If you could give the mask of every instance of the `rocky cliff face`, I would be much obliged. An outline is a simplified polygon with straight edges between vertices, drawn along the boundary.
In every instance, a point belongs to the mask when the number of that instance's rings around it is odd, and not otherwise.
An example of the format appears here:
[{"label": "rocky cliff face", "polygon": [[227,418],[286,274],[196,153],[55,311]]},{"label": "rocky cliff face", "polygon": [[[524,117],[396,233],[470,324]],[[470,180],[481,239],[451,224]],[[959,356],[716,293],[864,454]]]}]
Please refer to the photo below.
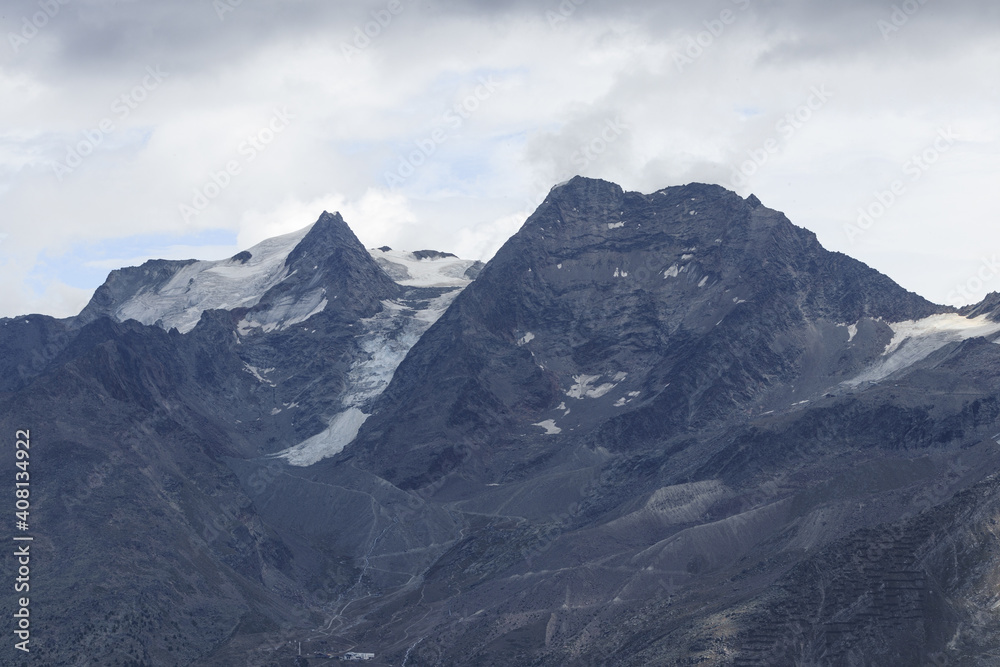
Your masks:
[{"label": "rocky cliff face", "polygon": [[645,194],[625,193],[615,184],[578,178],[556,188],[434,328],[416,346],[360,436],[357,456],[390,481],[418,489],[462,447],[476,447],[490,439],[510,439],[511,457],[504,446],[488,447],[493,464],[475,473],[490,482],[524,457],[518,446],[528,438],[542,449],[586,433],[592,445],[618,451],[639,450],[681,432],[823,396],[873,363],[893,336],[887,322],[920,319],[946,310],[904,290],[879,273],[850,258],[823,250],[812,233],[794,226],[782,215],[716,186],[692,185]]},{"label": "rocky cliff face", "polygon": [[867,664],[993,664],[1000,550],[996,529],[1000,425],[1000,350],[994,297],[960,312],[930,303],[855,260],[823,249],[811,234],[764,205],[716,186],[693,184],[641,195],[602,181],[578,178],[559,186],[485,267],[438,251],[365,250],[339,215],[324,214],[314,225],[217,262],[154,262],[113,273],[80,316],[66,321],[34,315],[0,322],[2,428],[32,428],[37,561],[38,656],[47,664],[291,665],[296,641],[309,653],[370,649],[380,664],[432,665]]}]

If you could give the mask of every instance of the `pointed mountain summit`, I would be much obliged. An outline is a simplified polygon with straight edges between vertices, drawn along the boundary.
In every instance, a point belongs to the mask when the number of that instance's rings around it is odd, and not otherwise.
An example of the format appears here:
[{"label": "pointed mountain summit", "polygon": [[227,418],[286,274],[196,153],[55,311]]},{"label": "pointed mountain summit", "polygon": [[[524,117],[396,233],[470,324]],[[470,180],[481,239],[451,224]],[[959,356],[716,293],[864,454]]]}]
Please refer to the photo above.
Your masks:
[{"label": "pointed mountain summit", "polygon": [[[413,582],[366,608],[358,635],[414,660],[437,664],[487,664],[527,653],[536,664],[798,664],[848,664],[870,655],[876,664],[919,664],[926,655],[941,655],[959,627],[974,628],[964,644],[976,655],[989,655],[998,623],[969,601],[971,595],[988,596],[1000,554],[990,528],[1000,476],[1000,349],[991,299],[967,314],[928,302],[858,261],[822,248],[815,236],[759,202],[711,185],[691,184],[640,195],[603,181],[577,178],[557,187],[407,355],[361,429],[339,456],[312,467],[319,481],[330,485],[359,468],[411,492],[415,507],[436,506],[465,519],[450,548]],[[408,557],[380,541],[365,559],[399,572]],[[439,644],[414,643],[403,618],[420,623],[422,636],[441,638]],[[399,535],[387,519],[381,541]],[[960,563],[953,554],[977,554]]]},{"label": "pointed mountain summit", "polygon": [[184,334],[192,330],[206,310],[252,309],[247,319],[251,326],[287,327],[323,310],[333,299],[344,299],[334,305],[349,318],[374,312],[380,300],[399,295],[400,289],[378,266],[339,214],[324,212],[314,224],[291,233],[269,239],[228,259],[213,261],[183,260],[150,260],[139,266],[113,271],[78,317],[81,324],[106,314],[120,321],[131,319],[169,329],[176,327]]},{"label": "pointed mountain summit", "polygon": [[1000,321],[1000,293],[996,292],[991,292],[985,296],[983,300],[976,304],[971,304],[959,310],[962,315],[969,317],[976,317],[985,315],[992,321]]},{"label": "pointed mountain summit", "polygon": [[287,256],[284,263],[285,276],[265,292],[251,310],[246,319],[252,326],[288,326],[290,322],[303,321],[319,310],[329,308],[347,320],[371,316],[380,309],[381,300],[400,296],[403,290],[381,269],[338,213],[332,214],[325,211]]}]

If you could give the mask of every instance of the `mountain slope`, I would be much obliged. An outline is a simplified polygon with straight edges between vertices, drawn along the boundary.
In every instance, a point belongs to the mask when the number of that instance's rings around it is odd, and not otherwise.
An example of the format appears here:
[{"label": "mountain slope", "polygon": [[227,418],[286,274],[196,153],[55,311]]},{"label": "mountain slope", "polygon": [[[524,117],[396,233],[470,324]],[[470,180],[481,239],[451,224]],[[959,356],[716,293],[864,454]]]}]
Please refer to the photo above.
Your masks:
[{"label": "mountain slope", "polygon": [[[512,660],[544,664],[784,664],[877,655],[881,665],[942,653],[961,616],[939,614],[937,608],[865,602],[871,591],[915,579],[900,555],[932,548],[906,532],[915,515],[950,512],[949,499],[985,479],[999,463],[990,435],[997,427],[996,346],[977,338],[1000,330],[985,320],[973,322],[927,302],[852,259],[823,250],[812,235],[770,210],[712,186],[686,186],[648,195],[624,193],[611,184],[577,179],[557,189],[409,354],[341,464],[367,468],[464,517],[463,537],[412,587],[355,611],[371,634],[356,635],[416,664],[504,664]],[[852,549],[859,541],[893,556],[868,574],[871,588],[841,589],[858,575],[838,573],[833,592],[853,614],[809,606],[812,591],[829,591],[825,568],[811,565],[810,553]],[[954,547],[996,554],[956,517],[945,520]],[[976,588],[981,569],[953,572],[950,590]],[[899,618],[920,615],[926,633],[915,635]],[[419,631],[396,636],[391,628],[420,618]],[[993,645],[975,634],[979,656]],[[975,383],[962,380],[972,368],[983,368]],[[869,536],[888,529],[880,544]],[[934,494],[916,493],[931,482]]]},{"label": "mountain slope", "polygon": [[[418,487],[444,463],[462,456],[455,446],[478,447],[489,438],[505,439],[515,432],[542,433],[539,423],[552,423],[548,431],[597,430],[598,443],[613,448],[634,448],[684,429],[704,427],[742,411],[768,409],[816,397],[865,368],[891,339],[892,331],[883,321],[917,320],[946,310],[898,287],[887,277],[846,256],[824,251],[812,233],[792,225],[784,216],[716,186],[688,185],[641,196],[606,182],[577,178],[557,188],[414,349],[359,436],[358,454],[372,469],[405,486]],[[442,390],[431,395],[421,389],[428,383]]]},{"label": "mountain slope", "polygon": [[37,588],[38,655],[45,664],[291,665],[300,640],[305,654],[375,651],[377,665],[575,665],[994,664],[1000,561],[995,502],[1000,456],[1000,348],[995,296],[959,312],[928,302],[854,259],[822,249],[815,236],[759,202],[711,185],[691,184],[642,195],[599,180],[576,178],[557,188],[486,266],[437,251],[366,250],[338,214],[324,213],[312,226],[220,261],[153,262],[112,273],[80,317],[63,320],[34,316],[0,321],[0,426],[31,429]]},{"label": "mountain slope", "polygon": [[[142,267],[113,272],[80,317],[63,320],[34,316],[1,321],[0,344],[9,373],[0,395],[5,429],[30,428],[36,449],[32,461],[38,499],[32,503],[38,583],[32,595],[37,625],[54,629],[38,639],[33,652],[46,664],[76,664],[84,658],[104,664],[225,664],[212,657],[220,646],[296,626],[311,627],[318,610],[352,589],[363,572],[353,560],[365,552],[375,516],[365,515],[371,497],[402,506],[403,493],[358,475],[346,481],[336,507],[357,509],[356,531],[331,544],[322,516],[304,515],[290,494],[254,505],[282,483],[287,465],[271,456],[323,432],[345,401],[380,392],[407,349],[469,280],[449,278],[444,287],[403,286],[392,281],[338,215],[323,214],[312,226],[219,262],[148,262]],[[426,509],[413,541],[439,542],[433,525],[450,523],[444,511]],[[266,523],[263,512],[292,514],[291,520]],[[420,268],[433,272],[437,259],[429,257]]]}]

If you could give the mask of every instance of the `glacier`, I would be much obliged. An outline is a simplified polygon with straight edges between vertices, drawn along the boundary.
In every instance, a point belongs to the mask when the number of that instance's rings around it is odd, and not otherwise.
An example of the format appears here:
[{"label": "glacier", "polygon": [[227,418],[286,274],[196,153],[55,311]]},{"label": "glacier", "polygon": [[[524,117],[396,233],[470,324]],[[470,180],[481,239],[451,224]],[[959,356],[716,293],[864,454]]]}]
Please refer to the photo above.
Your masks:
[{"label": "glacier", "polygon": [[883,352],[882,357],[876,364],[859,375],[843,383],[849,387],[855,387],[865,382],[877,382],[900,370],[913,365],[949,343],[959,342],[976,337],[989,337],[1000,332],[1000,323],[990,320],[985,314],[971,319],[955,313],[934,314],[919,320],[911,320],[887,324],[893,330],[893,336]]},{"label": "glacier", "polygon": [[[342,409],[330,419],[324,431],[273,455],[295,466],[308,466],[338,454],[354,440],[365,421],[371,415],[368,411],[376,398],[387,388],[398,366],[427,329],[439,319],[459,294],[473,280],[465,274],[477,262],[453,257],[416,258],[412,252],[368,250],[398,284],[410,287],[425,288],[407,297],[382,301],[382,311],[359,322],[364,329],[355,337],[364,357],[353,365],[348,375],[347,388],[341,402]],[[426,288],[437,288],[436,296],[426,296]]]}]

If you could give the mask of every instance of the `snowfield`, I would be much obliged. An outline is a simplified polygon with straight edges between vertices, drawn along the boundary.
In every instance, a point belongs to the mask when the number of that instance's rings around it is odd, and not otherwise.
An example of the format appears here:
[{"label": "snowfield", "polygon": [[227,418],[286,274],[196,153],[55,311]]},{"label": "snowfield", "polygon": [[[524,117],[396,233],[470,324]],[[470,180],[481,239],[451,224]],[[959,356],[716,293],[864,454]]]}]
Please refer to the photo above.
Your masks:
[{"label": "snowfield", "polygon": [[412,252],[392,250],[384,251],[377,249],[369,249],[369,252],[378,264],[400,285],[420,287],[463,287],[471,281],[464,273],[477,262],[474,260],[467,260],[454,257],[441,257],[418,259]]},{"label": "snowfield", "polygon": [[165,330],[175,327],[183,334],[193,329],[205,310],[255,306],[267,291],[287,277],[285,265],[286,258],[311,229],[312,225],[291,233],[266,240],[249,249],[251,257],[246,262],[230,259],[211,261],[198,261],[184,267],[166,284],[156,292],[143,292],[121,305],[114,314],[120,321],[134,319],[146,325],[160,324]]},{"label": "snowfield", "polygon": [[327,429],[295,446],[275,455],[279,458],[284,458],[289,464],[299,466],[309,466],[323,459],[337,454],[356,437],[364,421],[370,416],[353,407],[345,411],[337,414],[330,423]]},{"label": "snowfield", "polygon": [[988,337],[1000,332],[1000,323],[991,321],[984,315],[974,318],[969,318],[953,313],[933,315],[920,320],[888,323],[894,334],[883,353],[882,360],[868,370],[843,384],[853,387],[865,382],[877,382],[902,369],[910,366],[924,359],[937,350],[950,343],[957,342],[976,337]]}]

